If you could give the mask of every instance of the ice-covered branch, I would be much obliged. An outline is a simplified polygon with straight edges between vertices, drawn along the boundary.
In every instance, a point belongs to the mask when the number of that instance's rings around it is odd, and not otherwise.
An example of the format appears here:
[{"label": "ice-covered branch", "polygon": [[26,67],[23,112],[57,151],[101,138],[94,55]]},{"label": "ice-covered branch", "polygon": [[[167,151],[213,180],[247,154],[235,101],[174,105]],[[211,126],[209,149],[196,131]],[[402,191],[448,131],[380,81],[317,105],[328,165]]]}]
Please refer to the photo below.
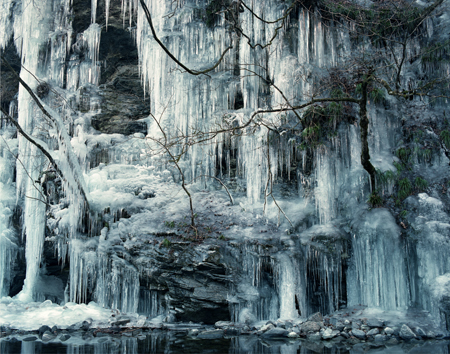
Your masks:
[{"label": "ice-covered branch", "polygon": [[[72,168],[64,172],[57,166],[55,161],[44,147],[25,133],[18,123],[8,115],[5,115],[11,119],[9,119],[18,129],[23,136],[34,145],[39,148],[63,177],[69,177],[68,174],[72,174],[73,179],[77,186],[83,198],[87,208],[89,209],[91,204],[85,183],[78,160],[71,148],[70,139],[64,126],[64,124],[59,116],[55,113],[51,114],[50,109],[45,107],[43,103],[35,94],[29,86],[16,72],[11,66],[4,56],[2,54],[1,58],[8,68],[12,71],[19,81],[20,83],[30,95],[44,115],[47,116],[54,125],[58,133],[59,143],[65,146],[68,161],[71,167]],[[6,113],[2,108],[2,114]]]},{"label": "ice-covered branch", "polygon": [[201,71],[191,70],[176,58],[162,42],[157,35],[155,30],[149,9],[146,5],[144,0],[140,0],[140,3],[145,14],[153,36],[157,43],[172,60],[187,72],[192,75],[196,76],[201,75],[206,75],[217,68],[224,58],[226,54],[229,50],[233,48],[232,45],[226,48],[217,62],[211,67]]}]

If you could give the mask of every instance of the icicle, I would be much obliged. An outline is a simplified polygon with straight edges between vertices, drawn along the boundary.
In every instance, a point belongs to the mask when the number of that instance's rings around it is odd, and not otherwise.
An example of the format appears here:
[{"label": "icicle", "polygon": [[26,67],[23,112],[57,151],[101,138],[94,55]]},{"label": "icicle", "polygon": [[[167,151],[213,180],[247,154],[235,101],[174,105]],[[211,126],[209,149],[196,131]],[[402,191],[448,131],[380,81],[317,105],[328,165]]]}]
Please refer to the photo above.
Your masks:
[{"label": "icicle", "polygon": [[105,9],[106,25],[106,31],[108,28],[109,17],[110,7],[110,1],[112,0],[105,0]]},{"label": "icicle", "polygon": [[13,4],[13,0],[0,0],[0,49],[4,48],[8,43],[9,39],[11,38],[12,32],[13,27],[11,21],[12,18],[11,13],[11,9]]},{"label": "icicle", "polygon": [[97,0],[91,0],[91,22],[92,24],[96,23],[96,19],[97,5]]},{"label": "icicle", "polygon": [[98,56],[100,43],[101,33],[101,28],[98,24],[94,23],[89,26],[90,27],[83,32],[83,37],[86,41],[89,49],[88,56],[89,61],[83,62],[80,68],[80,85],[84,85],[87,83],[98,85],[99,80],[100,76],[100,67],[98,61]]}]

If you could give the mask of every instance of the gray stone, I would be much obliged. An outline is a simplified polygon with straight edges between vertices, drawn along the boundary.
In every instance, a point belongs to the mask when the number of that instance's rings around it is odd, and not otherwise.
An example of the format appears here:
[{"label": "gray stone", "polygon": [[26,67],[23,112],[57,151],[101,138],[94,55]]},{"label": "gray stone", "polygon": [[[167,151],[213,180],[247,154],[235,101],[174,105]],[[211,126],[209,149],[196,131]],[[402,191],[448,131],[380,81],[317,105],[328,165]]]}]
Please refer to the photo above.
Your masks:
[{"label": "gray stone", "polygon": [[370,318],[372,319],[368,319],[366,323],[368,327],[383,327],[384,323],[384,322],[378,319],[376,319]]},{"label": "gray stone", "polygon": [[60,341],[63,342],[64,342],[71,338],[72,337],[68,334],[62,334],[59,338]]},{"label": "gray stone", "polygon": [[340,334],[341,336],[347,339],[351,337],[350,336],[347,332],[342,332],[341,330]]},{"label": "gray stone", "polygon": [[289,338],[298,338],[299,336],[300,335],[295,332],[290,332],[288,335]]},{"label": "gray stone", "polygon": [[420,327],[416,327],[415,330],[418,336],[425,338],[427,337],[426,332]]},{"label": "gray stone", "polygon": [[434,339],[436,338],[436,334],[432,331],[427,331],[426,334],[426,338],[430,339]]},{"label": "gray stone", "polygon": [[317,312],[311,315],[307,318],[307,321],[318,322],[323,322],[323,317],[321,313],[319,312]]},{"label": "gray stone", "polygon": [[197,329],[192,329],[188,331],[188,335],[191,336],[196,336],[198,335],[200,331]]},{"label": "gray stone", "polygon": [[400,330],[399,335],[402,339],[406,340],[410,340],[411,339],[416,338],[416,336],[412,330],[405,324],[403,324]]},{"label": "gray stone", "polygon": [[374,336],[379,334],[379,330],[378,328],[374,328],[370,330],[367,333],[368,336]]},{"label": "gray stone", "polygon": [[29,336],[24,338],[21,340],[25,342],[36,341],[38,338],[35,336]]},{"label": "gray stone", "polygon": [[337,330],[341,331],[344,330],[345,326],[342,322],[336,322],[334,326],[333,327]]},{"label": "gray stone", "polygon": [[212,330],[204,331],[198,334],[197,337],[197,338],[202,339],[219,339],[223,338],[224,334],[224,332],[222,329],[218,329],[216,330]]},{"label": "gray stone", "polygon": [[389,327],[387,327],[384,329],[384,333],[387,335],[391,335],[394,334],[394,329]]},{"label": "gray stone", "polygon": [[44,325],[40,327],[38,331],[39,333],[39,337],[42,338],[42,336],[46,331],[51,332],[51,328],[49,326],[45,325]]},{"label": "gray stone", "polygon": [[52,340],[56,337],[53,333],[49,331],[45,331],[42,336],[42,341],[46,342]]},{"label": "gray stone", "polygon": [[264,325],[259,329],[257,333],[260,334],[262,334],[267,331],[272,329],[276,327],[271,323],[267,323],[269,324]]},{"label": "gray stone", "polygon": [[357,329],[352,329],[351,334],[355,337],[359,339],[365,339],[366,337],[366,333],[364,331]]},{"label": "gray stone", "polygon": [[233,322],[227,321],[218,321],[215,323],[215,327],[218,328],[224,328],[233,326]]},{"label": "gray stone", "polygon": [[335,337],[339,334],[339,331],[331,329],[332,328],[329,328],[321,330],[322,339],[326,340],[331,339]]},{"label": "gray stone", "polygon": [[385,335],[381,334],[376,334],[374,338],[375,341],[378,342],[382,342],[387,340],[389,338]]},{"label": "gray stone", "polygon": [[87,331],[89,329],[92,322],[92,320],[86,320],[82,322],[81,327],[82,330]]},{"label": "gray stone", "polygon": [[111,323],[112,326],[121,326],[126,324],[132,321],[131,320],[130,318],[121,318],[119,319],[118,319],[114,322]]},{"label": "gray stone", "polygon": [[317,332],[320,331],[321,327],[321,325],[317,322],[312,321],[308,321],[302,324],[301,325],[301,331],[305,333]]},{"label": "gray stone", "polygon": [[361,322],[357,321],[353,321],[351,324],[351,328],[354,329],[361,329]]},{"label": "gray stone", "polygon": [[262,334],[262,337],[267,338],[287,338],[290,332],[282,328],[273,328],[269,330]]}]

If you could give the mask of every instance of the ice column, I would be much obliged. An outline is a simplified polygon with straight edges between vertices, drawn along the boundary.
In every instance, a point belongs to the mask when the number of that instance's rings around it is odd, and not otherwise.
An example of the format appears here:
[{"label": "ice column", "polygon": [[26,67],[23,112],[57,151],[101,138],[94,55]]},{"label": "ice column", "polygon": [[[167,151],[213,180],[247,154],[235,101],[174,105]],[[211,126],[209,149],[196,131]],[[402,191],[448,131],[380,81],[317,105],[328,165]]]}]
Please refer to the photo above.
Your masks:
[{"label": "ice column", "polygon": [[280,310],[280,318],[285,319],[293,319],[298,317],[298,312],[296,308],[295,299],[297,287],[297,281],[299,277],[294,267],[293,263],[286,253],[279,256],[279,288]]},{"label": "ice column", "polygon": [[[23,235],[26,239],[25,255],[27,264],[26,269],[26,277],[23,289],[18,296],[22,301],[32,301],[34,288],[38,279],[44,238],[45,222],[45,200],[41,186],[34,182],[41,179],[40,173],[44,168],[44,160],[39,150],[19,135],[19,147],[18,156],[22,163],[18,165],[17,175],[18,193],[24,197],[24,212]],[[39,63],[40,49],[47,41],[49,30],[49,19],[52,9],[52,2],[47,0],[37,2],[30,0],[23,0],[22,5],[22,14],[20,21],[16,18],[14,28],[15,36],[21,38],[21,56],[22,66],[28,70],[21,70],[21,77],[33,90],[37,85],[35,77],[40,77]],[[38,126],[38,110],[27,91],[20,85],[18,101],[19,111],[18,119],[19,123],[28,134],[35,135],[44,127]]]},{"label": "ice column", "polygon": [[407,271],[399,227],[387,209],[377,208],[365,213],[357,219],[353,225],[352,249],[353,253],[347,277],[348,301],[349,305],[356,305],[360,304],[389,310],[400,309],[406,309],[410,300],[407,277]]}]

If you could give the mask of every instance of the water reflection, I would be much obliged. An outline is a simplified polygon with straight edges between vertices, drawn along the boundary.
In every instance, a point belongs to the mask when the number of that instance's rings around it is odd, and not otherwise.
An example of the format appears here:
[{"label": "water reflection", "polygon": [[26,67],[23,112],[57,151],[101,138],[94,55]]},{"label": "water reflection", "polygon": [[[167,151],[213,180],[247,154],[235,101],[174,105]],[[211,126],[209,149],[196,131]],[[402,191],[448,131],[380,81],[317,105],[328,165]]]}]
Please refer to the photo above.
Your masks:
[{"label": "water reflection", "polygon": [[204,340],[188,337],[183,333],[162,333],[151,333],[137,337],[117,337],[111,336],[86,340],[81,337],[73,336],[66,342],[61,342],[57,339],[46,343],[39,340],[35,341],[22,341],[26,336],[16,338],[8,337],[0,340],[0,354],[118,354],[195,354],[315,354],[357,354],[361,353],[412,354],[426,353],[441,354],[450,354],[450,341],[436,341],[408,343],[404,343],[394,346],[377,346],[373,343],[360,343],[352,346],[345,343],[331,342],[311,342],[303,340],[268,341],[256,336],[243,336],[217,340]]}]

